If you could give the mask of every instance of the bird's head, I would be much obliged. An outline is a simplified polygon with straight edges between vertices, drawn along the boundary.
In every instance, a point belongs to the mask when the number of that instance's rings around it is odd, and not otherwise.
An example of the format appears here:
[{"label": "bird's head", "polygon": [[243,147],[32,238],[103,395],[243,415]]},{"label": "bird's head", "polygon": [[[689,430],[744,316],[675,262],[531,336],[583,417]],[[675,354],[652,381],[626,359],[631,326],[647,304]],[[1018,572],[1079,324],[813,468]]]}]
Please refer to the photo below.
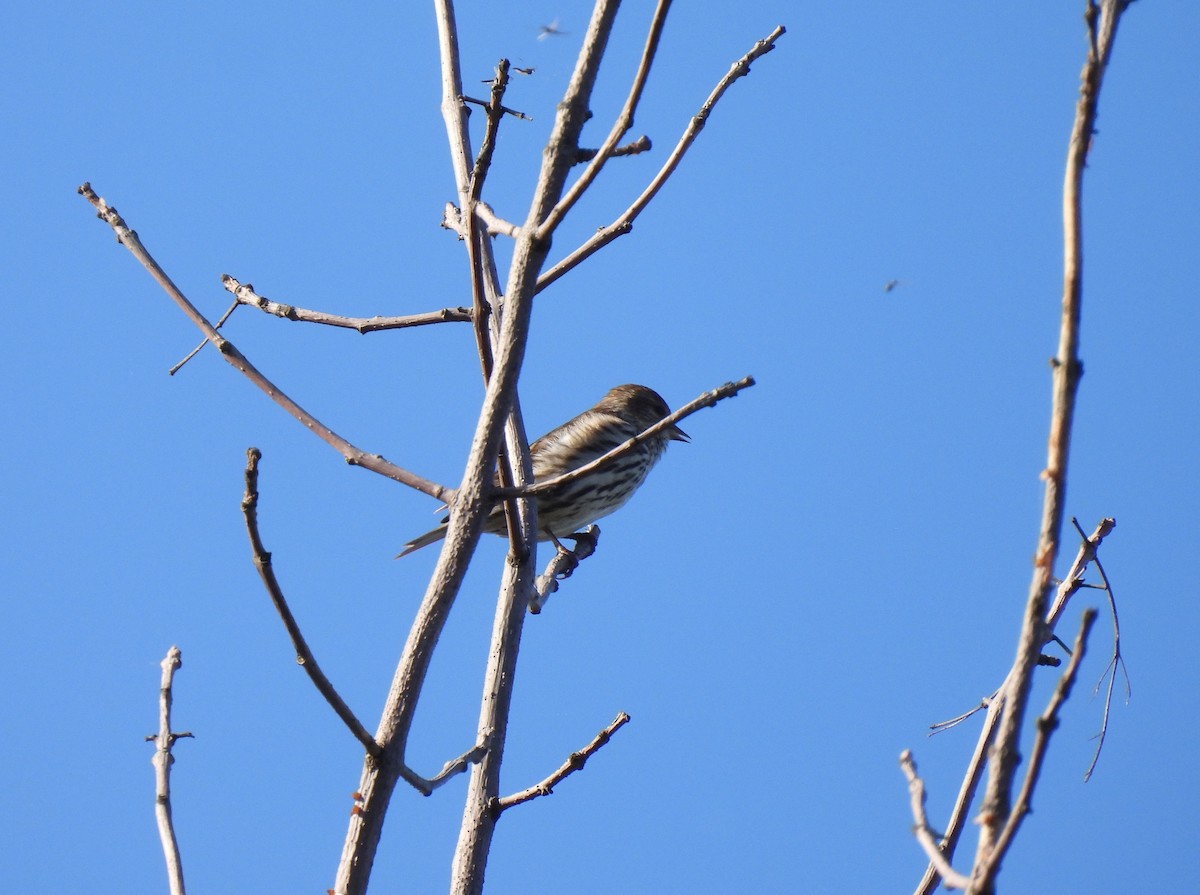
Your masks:
[{"label": "bird's head", "polygon": [[[597,405],[596,409],[610,412],[633,424],[640,430],[648,428],[670,414],[671,410],[663,398],[656,391],[641,385],[627,384],[612,388]],[[662,431],[661,436],[669,440],[690,441],[690,437],[675,424]]]}]

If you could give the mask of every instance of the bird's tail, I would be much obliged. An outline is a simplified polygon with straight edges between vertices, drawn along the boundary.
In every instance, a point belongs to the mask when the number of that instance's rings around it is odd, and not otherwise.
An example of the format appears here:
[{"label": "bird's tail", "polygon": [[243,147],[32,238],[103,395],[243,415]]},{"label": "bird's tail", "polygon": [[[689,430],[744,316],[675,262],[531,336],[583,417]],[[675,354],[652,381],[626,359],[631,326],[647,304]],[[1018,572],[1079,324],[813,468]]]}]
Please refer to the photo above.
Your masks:
[{"label": "bird's tail", "polygon": [[447,523],[442,524],[428,532],[406,543],[401,551],[395,558],[401,558],[421,548],[438,541],[445,537],[447,530]]}]

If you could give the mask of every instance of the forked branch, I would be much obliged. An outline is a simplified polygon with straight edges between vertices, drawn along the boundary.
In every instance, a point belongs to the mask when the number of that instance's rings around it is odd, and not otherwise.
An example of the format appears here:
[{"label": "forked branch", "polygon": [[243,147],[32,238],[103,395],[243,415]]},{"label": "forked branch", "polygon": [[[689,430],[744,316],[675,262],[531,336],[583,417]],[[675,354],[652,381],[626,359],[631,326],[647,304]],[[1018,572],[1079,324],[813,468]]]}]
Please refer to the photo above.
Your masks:
[{"label": "forked branch", "polygon": [[[939,733],[956,725],[982,709],[987,709],[984,721],[943,835],[938,845],[939,851],[947,861],[952,859],[967,821],[967,813],[975,798],[1002,709],[1008,696],[1008,687],[1013,671],[1009,674],[997,689],[977,707],[958,717],[932,726],[931,733]],[[1092,534],[1082,540],[1076,556],[1067,574],[1059,584],[1054,602],[1046,617],[1045,626],[1047,633],[1052,632],[1066,607],[1070,597],[1084,587],[1084,574],[1097,555],[1099,547],[1115,526],[1114,519],[1106,518],[1101,520]],[[916,890],[916,895],[928,895],[937,887],[940,871],[935,861],[931,863]]]},{"label": "forked branch", "polygon": [[[574,183],[567,190],[544,221],[540,225],[543,235],[548,236],[553,233],[566,215],[596,179],[609,158],[614,155],[621,139],[630,129],[655,57],[665,24],[671,0],[659,0],[653,14],[641,57],[625,104],[615,120],[606,139],[595,151],[590,153],[589,164]],[[576,146],[575,159],[580,162],[582,154]]]},{"label": "forked branch", "polygon": [[1035,736],[1023,782],[1013,806],[996,839],[994,848],[983,861],[977,861],[972,873],[969,890],[979,892],[991,890],[997,873],[1023,820],[1032,811],[1032,795],[1039,778],[1051,736],[1058,726],[1060,710],[1072,691],[1077,677],[1079,666],[1085,654],[1088,636],[1097,616],[1096,609],[1088,608],[1082,614],[1080,626],[1067,667],[1062,674],[1045,711],[1038,719]]},{"label": "forked branch", "polygon": [[608,743],[614,733],[631,720],[627,713],[621,711],[614,720],[596,735],[594,739],[581,749],[570,754],[565,762],[556,770],[542,781],[520,792],[495,800],[491,810],[497,816],[507,809],[539,797],[551,795],[555,786],[571,774],[583,768],[589,758]]},{"label": "forked branch", "polygon": [[775,48],[775,43],[787,31],[781,24],[733,64],[728,73],[721,79],[689,123],[676,145],[659,171],[635,201],[613,222],[599,230],[583,244],[539,276],[536,290],[540,292],[613,240],[631,231],[632,224],[667,181],[698,136],[718,102],[733,83],[750,72],[751,63]]},{"label": "forked branch", "polygon": [[221,336],[216,329],[183,294],[145,248],[135,231],[129,228],[116,209],[93,191],[89,183],[84,183],[77,190],[97,209],[97,215],[113,229],[120,244],[126,247],[213,345],[217,348],[223,358],[294,418],[341,454],[348,463],[373,471],[445,502],[454,498],[453,490],[421,477],[386,460],[380,455],[366,453],[340,436],[305,410],[265,376],[228,340]]}]

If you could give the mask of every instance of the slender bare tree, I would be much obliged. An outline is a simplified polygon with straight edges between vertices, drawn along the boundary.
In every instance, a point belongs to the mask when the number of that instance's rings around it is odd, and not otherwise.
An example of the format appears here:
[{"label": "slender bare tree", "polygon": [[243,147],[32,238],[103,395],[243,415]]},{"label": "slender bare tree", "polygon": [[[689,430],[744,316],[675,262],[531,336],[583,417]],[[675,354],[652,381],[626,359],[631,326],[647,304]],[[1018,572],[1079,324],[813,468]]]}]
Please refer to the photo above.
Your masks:
[{"label": "slender bare tree", "polygon": [[[480,892],[496,822],[505,810],[536,798],[576,770],[630,719],[623,713],[539,784],[506,796],[499,787],[522,626],[527,612],[538,612],[553,591],[595,547],[595,530],[549,532],[537,524],[538,496],[565,492],[583,476],[630,468],[635,451],[680,434],[676,422],[754,384],[749,376],[706,391],[672,413],[652,411],[618,444],[583,467],[536,480],[518,398],[518,385],[535,295],[625,233],[673,173],[729,87],[750,71],[750,64],[772,50],[786,29],[778,26],[737,59],[693,116],[657,172],[617,218],[556,262],[548,262],[553,235],[610,160],[648,150],[647,137],[626,141],[666,25],[669,0],[661,0],[650,14],[644,47],[624,104],[597,147],[584,147],[581,136],[591,116],[590,102],[619,6],[616,0],[597,0],[546,146],[529,210],[520,224],[501,220],[486,201],[484,193],[498,133],[507,118],[524,114],[505,105],[511,65],[500,59],[487,99],[467,97],[461,78],[457,24],[452,0],[435,0],[444,117],[457,196],[445,209],[444,225],[462,239],[469,273],[470,303],[399,318],[349,318],[269,300],[230,275],[221,276],[234,304],[215,326],[185,297],[114,208],[85,183],[79,190],[203,335],[203,340],[283,409],[352,463],[446,502],[449,512],[441,551],[395,671],[381,718],[373,734],[356,716],[321,669],[288,606],[260,532],[257,519],[259,451],[248,451],[243,508],[256,568],[290,635],[300,664],[365,751],[363,768],[333,890],[341,895],[366,892],[384,821],[399,782],[427,795],[459,772],[471,774],[449,888],[456,893]],[[229,314],[242,305],[284,318],[372,332],[451,322],[472,324],[486,389],[462,478],[455,488],[436,483],[360,448],[317,419],[261,371],[219,331]],[[462,754],[450,758],[439,772],[426,777],[409,767],[406,747],[431,659],[482,531],[498,527],[499,506],[506,515],[511,549],[501,580],[477,727]],[[167,718],[159,735],[164,847],[183,887],[181,865],[170,822],[167,776],[171,735]],[[549,534],[578,535],[574,549],[558,548],[541,576],[536,573],[537,541]],[[512,259],[502,278],[492,244],[498,236],[512,239]],[[476,152],[469,126],[469,106],[482,108],[484,121]]]},{"label": "slender bare tree", "polygon": [[[586,466],[538,476],[521,416],[518,386],[535,295],[626,232],[680,163],[723,95],[785,32],[778,26],[736,60],[694,115],[657,172],[616,218],[558,260],[549,257],[554,233],[611,160],[648,150],[648,138],[628,136],[666,24],[669,1],[661,0],[649,17],[644,47],[622,108],[596,147],[582,144],[593,92],[618,9],[617,0],[597,0],[546,146],[529,209],[521,222],[502,220],[484,198],[498,133],[508,119],[524,115],[505,104],[511,65],[500,59],[486,99],[467,97],[462,82],[455,11],[451,0],[435,0],[442,87],[441,103],[456,193],[445,209],[443,225],[462,240],[469,277],[470,302],[403,317],[350,318],[273,301],[231,276],[221,278],[234,303],[215,326],[183,295],[112,206],[85,184],[79,190],[169,295],[227,362],[348,461],[447,503],[447,525],[412,547],[441,540],[440,554],[413,622],[374,733],[357,717],[322,670],[285,598],[257,521],[260,452],[248,451],[242,507],[256,568],[313,683],[364,750],[364,761],[333,890],[340,895],[366,893],[386,814],[401,783],[426,796],[458,773],[470,774],[449,888],[454,893],[481,893],[496,822],[506,810],[544,795],[578,769],[630,719],[623,712],[537,784],[506,796],[499,787],[523,623],[595,547],[595,531],[552,532],[537,519],[551,498],[587,477],[628,468],[653,445],[680,434],[676,422],[754,384],[750,376],[704,392],[671,414],[663,405]],[[910,750],[900,757],[910,790],[916,837],[931,863],[916,892],[929,893],[939,885],[989,894],[1030,804],[1059,710],[1071,691],[1096,613],[1086,611],[1053,695],[1035,724],[1023,780],[1017,775],[1034,671],[1057,660],[1044,656],[1058,622],[1092,567],[1113,599],[1096,551],[1116,523],[1104,518],[1089,535],[1075,523],[1080,545],[1068,572],[1056,582],[1053,571],[1061,549],[1072,417],[1081,367],[1078,351],[1082,293],[1081,186],[1103,78],[1126,0],[1086,0],[1087,55],[1070,143],[1064,192],[1065,265],[1059,345],[1053,366],[1053,397],[1044,500],[1033,572],[1016,657],[1005,681],[974,710],[939,727],[950,727],[983,710],[983,728],[945,832],[935,834],[926,815],[924,785]],[[486,388],[463,474],[455,487],[433,482],[357,446],[322,423],[255,366],[219,330],[231,312],[244,305],[287,319],[373,332],[455,322],[471,324]],[[502,572],[476,728],[440,770],[426,776],[408,765],[407,746],[429,665],[482,531],[508,531],[510,557]],[[176,732],[170,728],[171,682],[181,656],[174,647],[163,662],[160,730],[154,737],[159,822],[173,891],[183,892],[182,863],[171,822],[169,775]],[[984,784],[976,853],[969,870],[955,870],[955,850],[980,785]],[[558,547],[541,575],[537,574],[537,542],[553,534],[574,536],[575,548]],[[511,262],[502,277],[493,248],[495,238],[512,240]],[[468,122],[471,105],[484,112],[476,151]],[[1118,632],[1110,665],[1109,697],[1121,665]],[[563,35],[555,22],[542,36]]]},{"label": "slender bare tree", "polygon": [[[1061,550],[1070,443],[1076,395],[1082,369],[1079,351],[1082,299],[1082,180],[1095,127],[1100,92],[1119,23],[1131,0],[1087,0],[1085,15],[1087,46],[1080,91],[1069,141],[1063,192],[1064,276],[1058,349],[1052,362],[1052,405],[1044,483],[1044,500],[1033,570],[1015,660],[1003,682],[977,709],[934,728],[946,729],[985,709],[982,729],[944,834],[934,835],[924,812],[924,788],[910,750],[903,752],[900,762],[909,784],[917,838],[931,862],[916,890],[919,895],[933,891],[940,884],[976,895],[991,893],[1004,858],[1029,810],[1050,737],[1058,722],[1058,711],[1072,689],[1096,611],[1085,610],[1067,663],[1047,707],[1038,718],[1022,781],[1016,782],[1033,675],[1038,666],[1058,663],[1042,652],[1053,641],[1065,647],[1054,631],[1069,601],[1085,585],[1084,572],[1093,565],[1110,600],[1115,630],[1104,719],[1096,755],[1102,747],[1114,682],[1123,669],[1115,601],[1096,552],[1116,521],[1103,518],[1089,536],[1072,520],[1081,542],[1068,572],[1056,582],[1053,571]],[[972,866],[966,873],[951,866],[959,838],[986,771],[986,787],[977,820],[980,832]]]}]

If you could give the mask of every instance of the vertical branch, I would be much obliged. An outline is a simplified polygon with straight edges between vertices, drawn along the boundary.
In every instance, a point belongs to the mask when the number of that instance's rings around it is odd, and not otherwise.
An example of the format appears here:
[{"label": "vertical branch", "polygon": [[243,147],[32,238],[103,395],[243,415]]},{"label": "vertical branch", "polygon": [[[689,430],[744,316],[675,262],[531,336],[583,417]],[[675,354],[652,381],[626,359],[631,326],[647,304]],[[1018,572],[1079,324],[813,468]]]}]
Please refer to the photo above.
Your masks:
[{"label": "vertical branch", "polygon": [[1090,607],[1083,612],[1080,626],[1067,667],[1061,676],[1046,710],[1037,720],[1035,737],[1025,778],[1006,823],[996,839],[995,852],[986,864],[986,875],[976,880],[976,887],[990,887],[1004,855],[1011,844],[1023,820],[1032,810],[1032,795],[1040,775],[1051,736],[1057,728],[1059,712],[1073,689],[1080,665],[1086,653],[1087,640],[1098,613]]},{"label": "vertical branch", "polygon": [[435,647],[459,591],[491,504],[487,494],[500,443],[500,430],[513,396],[528,325],[528,302],[506,315],[496,358],[496,373],[489,383],[461,485],[451,504],[450,520],[444,545],[410,631],[390,688],[375,739],[382,749],[378,757],[367,754],[358,791],[363,797],[349,824],[334,888],[338,895],[361,895],[366,892],[386,813],[398,779],[406,772],[405,751],[416,708]]},{"label": "vertical branch", "polygon": [[452,167],[461,208],[469,188],[471,164],[471,153],[468,129],[469,110],[462,101],[461,75],[456,17],[452,0],[434,0],[442,81],[441,113],[447,129]]},{"label": "vertical branch", "polygon": [[[490,379],[495,362],[495,347],[500,337],[501,296],[498,273],[492,243],[478,225],[476,210],[494,149],[497,128],[504,115],[502,100],[508,82],[509,62],[501,59],[491,89],[491,100],[486,108],[488,119],[483,145],[473,167],[470,162],[469,108],[463,103],[456,18],[452,0],[435,0],[442,79],[442,112],[447,134],[467,252],[477,348],[485,382]],[[506,484],[516,483],[515,466],[528,466],[528,443],[520,413],[519,402],[514,394],[505,434],[506,461],[499,465]],[[532,531],[536,526],[527,508],[521,515],[521,529]]]},{"label": "vertical branch", "polygon": [[259,496],[258,485],[259,465],[262,455],[259,449],[252,447],[247,450],[247,463],[244,474],[245,486],[241,506],[252,550],[253,561],[270,599],[282,621],[295,651],[297,663],[303,668],[318,691],[368,753],[377,754],[379,747],[321,669],[319,664],[291,611],[274,571],[272,556],[263,544],[258,524],[258,510]]},{"label": "vertical branch", "polygon": [[173,733],[171,728],[172,686],[174,672],[182,666],[181,651],[173,645],[161,663],[162,672],[160,686],[159,713],[159,730],[157,735],[151,735],[146,738],[155,742],[156,748],[152,762],[155,768],[156,790],[156,820],[163,849],[171,895],[184,895],[185,891],[181,858],[173,826],[170,796],[170,772],[174,759],[171,751],[175,742],[179,737],[191,737],[190,733]]},{"label": "vertical branch", "polygon": [[519,646],[534,572],[535,556],[530,552],[519,565],[506,564],[496,612],[478,724],[479,736],[487,738],[487,750],[482,760],[472,768],[458,845],[453,860],[450,891],[455,895],[483,892],[484,872],[499,812],[495,809],[500,783],[500,770],[505,748]]},{"label": "vertical branch", "polygon": [[658,0],[651,22],[641,58],[625,103],[607,137],[598,149],[585,170],[566,192],[562,199],[543,224],[551,232],[565,216],[593,182],[615,150],[620,140],[631,127],[663,32],[671,0]]},{"label": "vertical branch", "polygon": [[1063,200],[1064,226],[1064,285],[1058,350],[1053,362],[1053,399],[1045,482],[1044,504],[1032,578],[1016,658],[1003,694],[1004,700],[995,743],[990,753],[988,783],[980,817],[981,828],[971,891],[989,892],[996,868],[990,865],[1001,857],[996,851],[997,838],[1008,822],[1011,811],[1011,796],[1016,767],[1020,760],[1019,743],[1033,672],[1047,635],[1044,620],[1054,565],[1059,551],[1067,477],[1071,432],[1077,388],[1082,369],[1079,354],[1079,332],[1082,297],[1082,179],[1094,129],[1100,90],[1119,18],[1131,0],[1104,0],[1102,11],[1089,0],[1086,17],[1089,31],[1089,51],[1081,76],[1081,87],[1068,151]]},{"label": "vertical branch", "polygon": [[[543,163],[526,222],[516,240],[507,286],[495,371],[487,386],[489,396],[515,383],[523,354],[537,277],[547,257],[553,230],[541,228],[563,192],[567,177],[576,158],[581,131],[588,118],[590,99],[619,4],[618,0],[597,0],[576,64],[543,155]],[[488,854],[498,813],[493,808],[499,797],[499,777],[524,614],[533,593],[536,544],[532,525],[523,532],[526,549],[507,567],[497,611],[480,720],[480,734],[489,736],[489,749],[483,760],[472,768],[462,824],[453,864],[452,891],[458,895],[482,893]],[[522,452],[520,477],[527,481],[531,476],[526,452]]]},{"label": "vertical branch", "polygon": [[[490,243],[480,227],[476,209],[495,148],[499,125],[504,115],[502,100],[508,83],[510,63],[503,58],[498,65],[491,89],[490,102],[484,107],[487,120],[485,133],[478,157],[471,172],[467,191],[461,212],[471,285],[474,329],[484,381],[490,378],[494,361],[492,346],[497,335],[498,295],[498,279]],[[485,277],[484,255],[489,265]]]}]

